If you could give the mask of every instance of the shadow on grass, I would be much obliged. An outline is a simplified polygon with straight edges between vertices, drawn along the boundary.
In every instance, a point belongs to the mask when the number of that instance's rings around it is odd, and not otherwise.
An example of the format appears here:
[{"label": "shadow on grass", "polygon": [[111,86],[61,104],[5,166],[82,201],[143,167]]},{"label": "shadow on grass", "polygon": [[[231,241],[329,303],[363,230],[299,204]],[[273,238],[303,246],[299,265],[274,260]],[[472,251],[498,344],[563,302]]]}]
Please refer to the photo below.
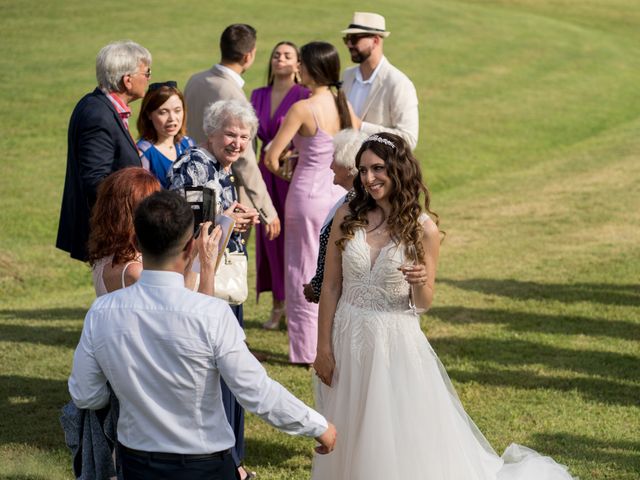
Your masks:
[{"label": "shadow on grass", "polygon": [[511,387],[530,390],[554,390],[562,392],[576,392],[583,398],[612,405],[631,406],[637,406],[640,395],[640,387],[633,385],[622,385],[610,380],[594,378],[565,378],[537,375],[533,373],[513,370],[500,370],[483,366],[480,372],[471,372],[454,369],[447,369],[448,374],[454,381],[464,383],[472,382],[485,385],[490,385],[498,387]]},{"label": "shadow on grass", "polygon": [[276,353],[271,351],[266,351],[265,349],[264,353],[269,357],[264,363],[273,365],[286,366],[294,366],[291,364],[287,354],[280,353]]},{"label": "shadow on grass", "polygon": [[433,317],[452,324],[481,323],[508,325],[512,331],[527,332],[537,332],[551,334],[577,334],[599,336],[604,336],[629,340],[640,340],[640,323],[636,323],[616,320],[596,319],[579,316],[573,316],[553,315],[501,310],[458,307],[435,307],[429,310],[428,317]]},{"label": "shadow on grass", "polygon": [[22,320],[31,321],[31,324],[19,323],[12,323],[0,324],[0,338],[5,341],[62,346],[75,349],[79,340],[81,331],[81,323],[77,327],[55,326],[49,326],[48,321],[69,320],[77,320],[82,321],[86,315],[87,309],[81,308],[45,308],[43,309],[10,309],[0,310],[0,320]]},{"label": "shadow on grass", "polygon": [[551,283],[547,284],[509,279],[478,279],[458,280],[442,278],[437,281],[462,289],[475,291],[487,294],[499,295],[521,300],[553,300],[568,303],[583,302],[581,301],[611,305],[634,306],[640,305],[640,286],[631,284],[589,283]]},{"label": "shadow on grass", "polygon": [[274,440],[270,441],[248,437],[245,437],[245,449],[250,458],[247,460],[250,464],[251,459],[258,459],[262,463],[267,463],[276,467],[283,467],[290,463],[292,458],[297,457],[309,457],[312,451],[312,448],[309,442],[301,441],[279,441],[277,436],[273,436]]},{"label": "shadow on grass", "polygon": [[[543,389],[551,389],[561,391],[575,391],[586,398],[609,404],[629,406],[638,404],[640,396],[640,373],[637,368],[638,358],[634,356],[615,353],[564,349],[521,340],[499,340],[483,338],[462,339],[445,337],[432,340],[432,345],[441,357],[446,368],[452,379],[459,382],[474,382],[488,385],[512,387],[532,390]],[[493,368],[484,364],[478,371],[471,372],[447,366],[447,357],[459,358],[476,363],[498,363],[507,368]],[[547,369],[569,370],[585,375],[577,377],[567,376],[554,376],[546,372],[538,374],[529,370],[523,371],[518,368],[533,365],[542,365]]]},{"label": "shadow on grass", "polygon": [[59,421],[62,406],[70,400],[66,380],[51,380],[9,375],[11,376],[0,376],[0,416],[2,423],[0,430],[0,444],[15,443],[23,443],[44,449],[59,448],[64,445],[64,436]]},{"label": "shadow on grass", "polygon": [[10,475],[0,475],[0,480],[47,480],[51,477],[41,475],[31,474],[12,474]]},{"label": "shadow on grass", "polygon": [[24,310],[20,309],[14,309],[0,310],[0,319],[5,319],[9,320],[13,319],[28,320],[83,320],[88,310],[83,308],[51,308],[47,309],[28,309]]},{"label": "shadow on grass", "polygon": [[0,338],[4,341],[38,344],[67,347],[73,349],[77,346],[81,333],[81,327],[75,328],[22,325],[0,325]]},{"label": "shadow on grass", "polygon": [[466,358],[475,362],[489,362],[498,363],[508,367],[535,365],[542,365],[552,369],[567,370],[583,374],[601,377],[605,379],[615,379],[640,382],[640,370],[638,366],[639,356],[611,352],[561,348],[542,344],[536,342],[517,339],[469,338],[445,337],[436,339],[431,342],[438,355]]},{"label": "shadow on grass", "polygon": [[561,455],[565,458],[571,457],[583,463],[587,461],[599,464],[610,464],[615,465],[616,469],[623,470],[631,474],[637,474],[640,470],[640,442],[623,440],[599,440],[588,436],[561,433],[553,434],[534,434],[530,447],[546,455],[554,457]]}]

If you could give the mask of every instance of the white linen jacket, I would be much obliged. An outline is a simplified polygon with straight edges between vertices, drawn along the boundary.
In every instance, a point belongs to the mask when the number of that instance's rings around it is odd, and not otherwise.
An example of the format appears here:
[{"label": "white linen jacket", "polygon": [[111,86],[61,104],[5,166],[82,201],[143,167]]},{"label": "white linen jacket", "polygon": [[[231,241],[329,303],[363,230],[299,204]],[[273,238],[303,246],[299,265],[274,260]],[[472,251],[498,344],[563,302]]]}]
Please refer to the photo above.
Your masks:
[{"label": "white linen jacket", "polygon": [[[415,87],[409,78],[385,59],[373,83],[363,109],[361,130],[368,134],[372,134],[384,131],[396,134],[404,138],[412,150],[417,146],[419,127],[418,100]],[[347,96],[354,83],[357,66],[345,70],[343,74],[343,87]]]}]

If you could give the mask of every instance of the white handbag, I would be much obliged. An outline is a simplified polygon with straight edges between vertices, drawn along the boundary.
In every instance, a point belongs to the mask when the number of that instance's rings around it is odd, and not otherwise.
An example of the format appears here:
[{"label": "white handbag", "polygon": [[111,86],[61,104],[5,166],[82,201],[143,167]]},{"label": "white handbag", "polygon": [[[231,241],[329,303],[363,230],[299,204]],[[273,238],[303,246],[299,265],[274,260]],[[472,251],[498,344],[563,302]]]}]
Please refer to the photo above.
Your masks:
[{"label": "white handbag", "polygon": [[214,296],[224,300],[233,305],[238,305],[244,303],[248,297],[247,268],[247,258],[244,253],[238,252],[231,252],[226,248],[220,262],[215,277]]}]

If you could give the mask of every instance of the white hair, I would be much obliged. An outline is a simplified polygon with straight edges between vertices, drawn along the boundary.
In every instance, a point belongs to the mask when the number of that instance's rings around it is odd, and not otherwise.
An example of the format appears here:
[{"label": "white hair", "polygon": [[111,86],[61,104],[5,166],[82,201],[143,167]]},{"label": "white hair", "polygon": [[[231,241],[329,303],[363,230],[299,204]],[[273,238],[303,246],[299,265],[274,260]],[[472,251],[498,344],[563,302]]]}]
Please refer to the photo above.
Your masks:
[{"label": "white hair", "polygon": [[203,119],[203,130],[207,136],[211,135],[213,132],[224,129],[231,121],[237,121],[250,130],[250,135],[252,139],[255,135],[258,127],[258,120],[252,106],[247,101],[235,100],[221,100],[214,103],[205,108]]},{"label": "white hair", "polygon": [[360,131],[349,128],[341,130],[333,137],[334,155],[334,160],[336,164],[349,170],[349,173],[354,175],[357,173],[357,169],[355,165],[355,159],[358,152],[363,143],[367,140],[368,135]]},{"label": "white hair", "polygon": [[150,52],[144,47],[130,40],[112,42],[101,49],[96,58],[96,76],[99,87],[108,91],[118,92],[123,90],[122,78],[126,75],[135,73],[141,63],[147,66],[151,65],[152,58]]}]

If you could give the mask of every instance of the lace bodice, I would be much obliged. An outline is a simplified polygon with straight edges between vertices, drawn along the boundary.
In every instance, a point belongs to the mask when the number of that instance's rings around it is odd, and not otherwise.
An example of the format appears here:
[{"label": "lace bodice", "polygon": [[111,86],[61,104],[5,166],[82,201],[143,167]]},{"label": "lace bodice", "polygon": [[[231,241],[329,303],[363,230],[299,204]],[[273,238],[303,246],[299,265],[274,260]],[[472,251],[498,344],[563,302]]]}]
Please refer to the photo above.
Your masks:
[{"label": "lace bodice", "polygon": [[382,248],[378,256],[372,264],[371,259],[371,250],[366,241],[364,229],[357,229],[354,238],[347,242],[342,258],[342,264],[343,284],[341,300],[353,306],[378,312],[403,311],[408,308],[409,285],[398,268],[404,261],[404,248],[391,241]]}]

